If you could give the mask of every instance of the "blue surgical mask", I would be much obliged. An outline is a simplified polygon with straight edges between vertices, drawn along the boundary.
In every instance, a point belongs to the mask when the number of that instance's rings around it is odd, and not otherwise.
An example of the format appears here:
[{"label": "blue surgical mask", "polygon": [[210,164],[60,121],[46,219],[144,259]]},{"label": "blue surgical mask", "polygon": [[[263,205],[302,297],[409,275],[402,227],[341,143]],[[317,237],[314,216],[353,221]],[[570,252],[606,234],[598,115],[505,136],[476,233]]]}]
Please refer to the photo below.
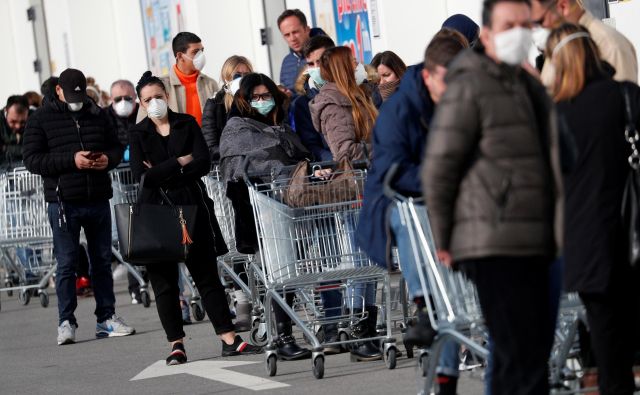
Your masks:
[{"label": "blue surgical mask", "polygon": [[322,78],[319,67],[310,67],[306,70],[310,78],[314,82],[316,87],[319,89],[324,85],[326,84],[326,81]]},{"label": "blue surgical mask", "polygon": [[273,109],[275,107],[275,103],[274,99],[271,99],[267,100],[251,101],[251,107],[252,107],[258,111],[261,115],[265,116],[269,114]]}]

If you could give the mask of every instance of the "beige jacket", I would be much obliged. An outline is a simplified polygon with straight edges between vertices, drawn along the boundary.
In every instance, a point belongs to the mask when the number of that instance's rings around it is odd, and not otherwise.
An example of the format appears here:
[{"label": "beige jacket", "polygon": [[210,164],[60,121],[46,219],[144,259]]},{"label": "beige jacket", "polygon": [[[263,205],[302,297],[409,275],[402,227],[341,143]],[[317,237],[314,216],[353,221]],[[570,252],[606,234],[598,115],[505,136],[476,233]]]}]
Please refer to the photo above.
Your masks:
[{"label": "beige jacket", "polygon": [[[592,38],[598,46],[601,53],[601,58],[610,64],[615,68],[616,72],[614,79],[618,81],[629,81],[637,83],[638,79],[638,64],[635,50],[632,43],[622,34],[612,27],[593,16],[590,12],[586,10],[579,20],[579,24],[586,28],[589,32]],[[553,84],[554,80],[554,76],[550,67],[548,67],[548,62],[544,63],[541,76],[544,85],[549,89]]]},{"label": "beige jacket", "polygon": [[[180,113],[186,113],[186,103],[185,90],[172,66],[169,71],[169,75],[161,78],[169,96],[168,106],[172,111]],[[208,98],[212,97],[218,90],[217,82],[203,73],[200,73],[197,82],[197,89],[201,108],[203,109]],[[139,122],[147,116],[146,110],[140,106],[137,117],[137,122]]]}]

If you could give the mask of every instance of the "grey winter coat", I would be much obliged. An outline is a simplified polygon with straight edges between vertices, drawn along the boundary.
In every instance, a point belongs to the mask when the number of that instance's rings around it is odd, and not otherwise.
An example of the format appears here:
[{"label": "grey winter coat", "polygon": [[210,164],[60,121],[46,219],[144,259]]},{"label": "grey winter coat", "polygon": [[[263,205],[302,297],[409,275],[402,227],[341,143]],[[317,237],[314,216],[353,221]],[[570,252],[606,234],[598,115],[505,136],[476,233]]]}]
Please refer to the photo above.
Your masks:
[{"label": "grey winter coat", "polygon": [[430,213],[430,220],[438,248],[450,251],[455,261],[500,256],[543,256],[552,257],[556,250],[554,224],[559,197],[559,184],[560,176],[557,157],[556,130],[552,121],[552,104],[542,85],[522,69],[497,64],[481,52],[469,50],[460,55],[448,69],[447,78],[448,88],[437,108],[433,125],[429,135],[422,173],[422,187]]},{"label": "grey winter coat", "polygon": [[340,93],[335,83],[329,82],[322,87],[320,91],[309,104],[313,124],[316,130],[323,134],[335,161],[339,161],[345,157],[351,161],[365,159],[366,152],[370,152],[370,142],[365,142],[368,150],[366,151],[361,141],[357,141],[355,133],[355,125],[352,113],[352,106],[348,98]]},{"label": "grey winter coat", "polygon": [[274,169],[277,175],[282,167],[295,164],[302,160],[308,159],[312,156],[300,141],[298,136],[287,125],[271,126],[253,119],[236,116],[229,119],[222,133],[220,143],[220,158],[224,181],[240,180],[244,178],[243,166],[245,158],[249,158],[250,164],[248,169],[249,173],[267,173]]}]

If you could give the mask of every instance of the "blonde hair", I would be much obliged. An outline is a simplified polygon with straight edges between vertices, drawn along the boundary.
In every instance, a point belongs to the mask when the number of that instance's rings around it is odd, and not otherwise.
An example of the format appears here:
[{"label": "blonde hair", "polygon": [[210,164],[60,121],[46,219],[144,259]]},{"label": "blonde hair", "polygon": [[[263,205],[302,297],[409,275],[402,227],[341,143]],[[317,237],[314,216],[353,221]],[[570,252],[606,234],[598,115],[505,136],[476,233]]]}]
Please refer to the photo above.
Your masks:
[{"label": "blonde hair", "polygon": [[589,33],[586,29],[577,25],[565,23],[552,31],[548,39],[545,53],[547,60],[553,64],[555,71],[555,79],[552,90],[553,99],[557,102],[570,99],[578,95],[582,90],[586,82],[590,77],[603,72],[599,49],[590,36],[581,36],[566,41],[560,49],[554,52],[557,46],[564,38],[577,33]]},{"label": "blonde hair", "polygon": [[[239,65],[244,65],[248,68],[250,72],[253,72],[253,68],[251,63],[246,57],[238,55],[233,55],[226,60],[223,64],[221,71],[220,78],[220,82],[224,89],[227,85],[228,81],[231,81],[236,70]],[[224,98],[224,102],[227,112],[231,107],[233,100],[233,96],[226,91]]]},{"label": "blonde hair", "polygon": [[358,141],[362,141],[369,142],[373,126],[378,113],[370,98],[365,93],[356,83],[354,72],[353,55],[350,48],[342,46],[326,49],[321,58],[321,74],[323,78],[330,82],[334,82],[339,92],[348,99],[352,107],[352,114],[355,125],[355,136]]}]

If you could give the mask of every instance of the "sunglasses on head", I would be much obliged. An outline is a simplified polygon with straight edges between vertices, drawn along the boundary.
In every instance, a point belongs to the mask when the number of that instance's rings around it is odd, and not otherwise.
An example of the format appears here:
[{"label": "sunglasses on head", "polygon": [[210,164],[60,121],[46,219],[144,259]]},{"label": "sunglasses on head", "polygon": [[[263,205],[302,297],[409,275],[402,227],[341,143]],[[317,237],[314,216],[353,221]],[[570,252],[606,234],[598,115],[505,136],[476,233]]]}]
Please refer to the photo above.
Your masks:
[{"label": "sunglasses on head", "polygon": [[123,100],[125,100],[131,102],[133,101],[133,98],[130,96],[116,96],[118,97],[114,97],[113,102],[117,103]]}]

